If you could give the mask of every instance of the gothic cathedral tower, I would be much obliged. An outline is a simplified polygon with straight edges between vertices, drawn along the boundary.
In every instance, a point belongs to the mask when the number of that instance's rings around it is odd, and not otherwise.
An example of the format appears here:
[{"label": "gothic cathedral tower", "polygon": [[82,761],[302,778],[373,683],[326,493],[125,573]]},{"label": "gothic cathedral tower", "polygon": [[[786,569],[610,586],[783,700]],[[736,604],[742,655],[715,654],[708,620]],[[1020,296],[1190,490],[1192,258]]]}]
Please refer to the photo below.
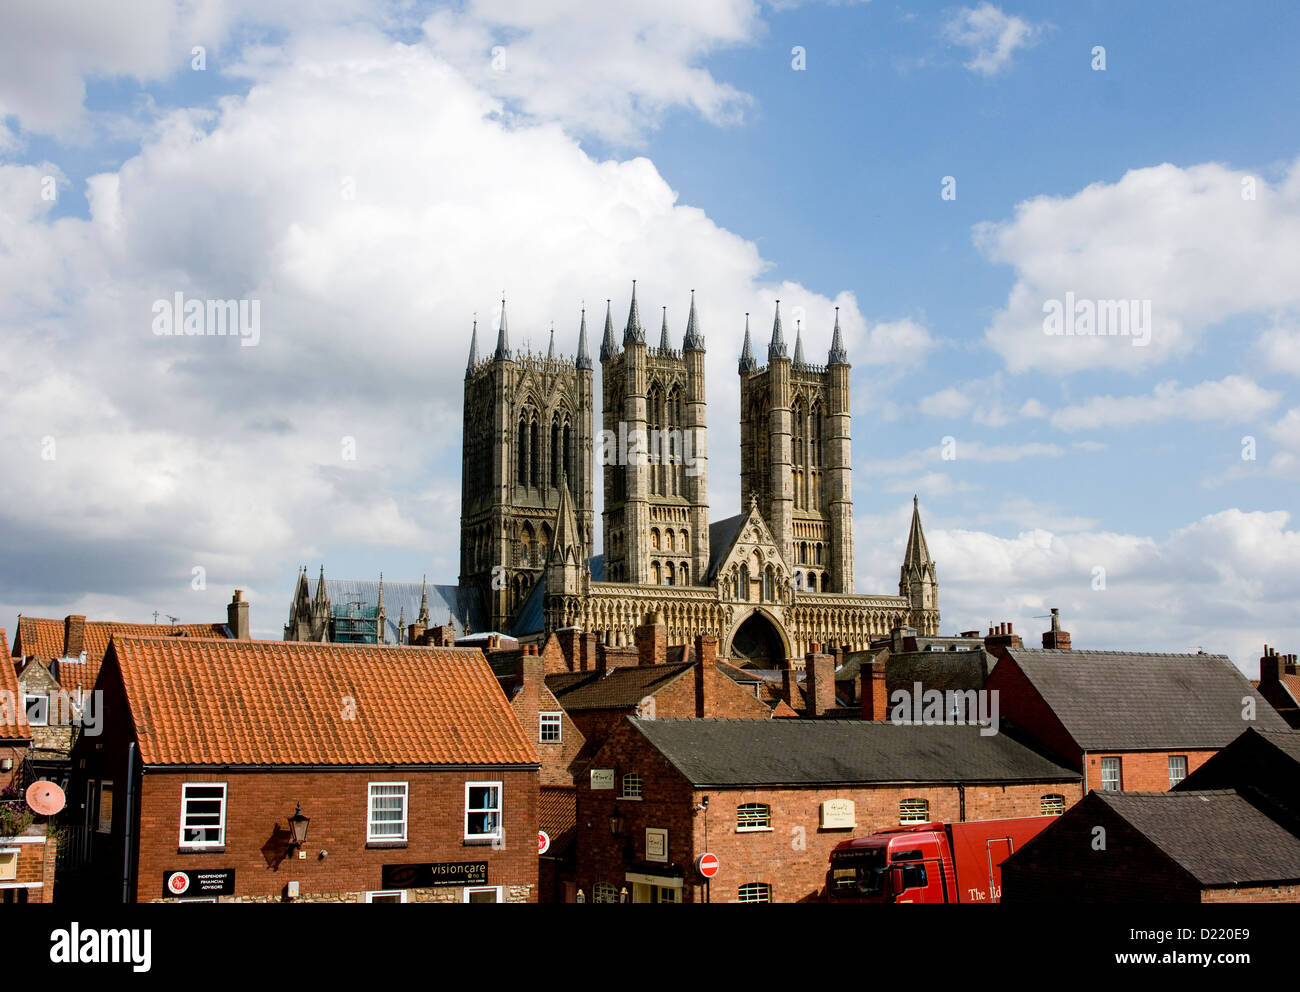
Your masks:
[{"label": "gothic cathedral tower", "polygon": [[616,345],[608,302],[601,351],[603,389],[604,553],[604,581],[660,585],[691,585],[704,581],[710,558],[708,516],[705,376],[704,343],[692,297],[682,351],[671,348],[665,307],[658,348],[648,348],[640,319],[635,284],[621,349]]},{"label": "gothic cathedral tower", "polygon": [[851,594],[854,590],[851,476],[849,368],[837,312],[827,367],[806,363],[799,327],[792,361],[787,355],[778,300],[766,368],[760,368],[754,358],[747,317],[739,374],[741,378],[741,418],[742,512],[756,500],[794,576],[797,591]]},{"label": "gothic cathedral tower", "polygon": [[572,361],[556,356],[553,328],[547,356],[511,353],[504,299],[496,349],[491,358],[478,359],[476,323],[472,334],[464,394],[460,586],[478,586],[493,630],[506,631],[548,562],[565,488],[570,496],[568,529],[576,525],[584,559],[592,554],[593,510],[593,367],[588,353],[585,310],[581,318],[577,355]]}]

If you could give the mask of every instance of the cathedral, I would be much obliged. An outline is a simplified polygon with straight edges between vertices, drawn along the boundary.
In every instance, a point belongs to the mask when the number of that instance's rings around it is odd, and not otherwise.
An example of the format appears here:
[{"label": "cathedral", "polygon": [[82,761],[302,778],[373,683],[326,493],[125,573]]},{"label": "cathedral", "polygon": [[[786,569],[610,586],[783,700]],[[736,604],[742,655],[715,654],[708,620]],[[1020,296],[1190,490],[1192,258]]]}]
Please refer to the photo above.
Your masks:
[{"label": "cathedral", "polygon": [[[400,643],[405,619],[448,617],[458,638],[473,632],[504,632],[525,640],[568,626],[590,632],[611,648],[629,645],[648,614],[662,616],[670,645],[691,643],[699,633],[717,636],[720,653],[737,664],[770,669],[798,663],[813,642],[860,650],[904,624],[927,636],[938,634],[937,578],[915,502],[897,595],[854,593],[849,362],[836,313],[826,365],[806,362],[800,327],[789,355],[778,300],[764,366],[755,357],[747,316],[740,361],[741,513],[709,521],[705,345],[693,294],[680,349],[674,347],[664,310],[657,346],[648,345],[634,286],[622,336],[616,334],[608,300],[599,351],[601,382],[599,433],[585,309],[573,359],[557,357],[553,329],[547,355],[512,352],[504,300],[494,350],[480,356],[476,323],[471,334],[464,393],[460,575],[455,586],[340,582],[320,577],[314,598],[301,572],[285,638]],[[597,480],[603,494],[601,554],[592,546]]]}]

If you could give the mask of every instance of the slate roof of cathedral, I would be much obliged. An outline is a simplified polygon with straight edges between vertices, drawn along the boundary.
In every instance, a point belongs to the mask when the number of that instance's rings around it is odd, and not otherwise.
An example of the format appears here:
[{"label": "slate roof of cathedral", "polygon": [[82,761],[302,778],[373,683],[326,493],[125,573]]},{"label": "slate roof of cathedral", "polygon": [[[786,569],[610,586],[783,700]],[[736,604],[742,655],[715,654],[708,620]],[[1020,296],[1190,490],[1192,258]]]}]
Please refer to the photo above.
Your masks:
[{"label": "slate roof of cathedral", "polygon": [[[449,614],[457,637],[463,635],[467,615],[472,632],[486,631],[487,621],[483,609],[481,595],[477,588],[404,582],[392,582],[385,580],[383,584],[386,623],[385,644],[398,644],[398,621],[404,618],[408,625],[416,622],[420,611],[422,589],[427,588],[430,624],[435,625],[446,624]],[[352,602],[361,602],[366,610],[377,609],[379,580],[350,580],[325,578],[325,587],[333,611],[344,609]]]},{"label": "slate roof of cathedral", "polygon": [[432,765],[450,764],[537,765],[537,752],[513,712],[481,652],[476,649],[116,636],[105,664],[105,678],[120,670],[141,759],[147,765]]},{"label": "slate roof of cathedral", "polygon": [[[1225,655],[1177,654],[1008,648],[1008,655],[1026,676],[1080,748],[1084,750],[1222,748],[1249,727],[1287,732],[1291,729]],[[1251,696],[1255,701],[1253,720],[1245,719],[1243,700]]]},{"label": "slate roof of cathedral", "polygon": [[715,580],[717,570],[730,552],[737,536],[748,514],[742,513],[709,524],[710,558],[705,584],[711,583]]}]

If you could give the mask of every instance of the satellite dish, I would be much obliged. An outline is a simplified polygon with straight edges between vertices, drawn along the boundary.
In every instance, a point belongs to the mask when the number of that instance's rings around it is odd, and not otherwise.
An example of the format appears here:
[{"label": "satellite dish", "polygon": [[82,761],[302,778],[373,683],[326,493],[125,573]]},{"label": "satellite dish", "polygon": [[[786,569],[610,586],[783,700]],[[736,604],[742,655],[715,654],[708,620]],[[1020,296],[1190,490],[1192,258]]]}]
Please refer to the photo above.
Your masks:
[{"label": "satellite dish", "polygon": [[52,816],[64,808],[66,800],[63,790],[55,783],[44,780],[39,780],[32,783],[27,789],[25,795],[27,805],[38,814],[45,816]]}]

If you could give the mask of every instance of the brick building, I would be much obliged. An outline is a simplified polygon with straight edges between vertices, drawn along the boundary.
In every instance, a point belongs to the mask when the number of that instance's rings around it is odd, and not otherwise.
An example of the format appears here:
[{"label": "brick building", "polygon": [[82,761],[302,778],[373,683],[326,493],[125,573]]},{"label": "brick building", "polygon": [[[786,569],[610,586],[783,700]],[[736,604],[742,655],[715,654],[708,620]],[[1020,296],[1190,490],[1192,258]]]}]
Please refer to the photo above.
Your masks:
[{"label": "brick building", "polygon": [[1083,772],[1082,794],[1091,790],[1165,792],[1252,725],[1262,730],[1288,730],[1285,722],[1226,656],[1202,654],[1157,654],[1056,649],[1025,649],[1008,626],[1004,643],[991,645],[1000,657],[985,687],[998,692],[1001,719],[1017,725],[1074,769]]},{"label": "brick building", "polygon": [[[86,897],[110,901],[155,901],[195,897],[232,901],[537,901],[538,756],[536,746],[509,706],[481,653],[474,649],[368,646],[114,635],[98,683],[104,693],[105,731],[96,742],[83,735],[74,748],[75,841],[85,855]],[[294,846],[298,813],[308,818],[306,842]]]},{"label": "brick building", "polygon": [[[9,663],[0,663],[0,790],[23,780],[23,765],[32,745],[32,735],[24,714],[24,698],[17,679],[15,668]],[[7,659],[9,653],[5,629],[0,628],[0,648]]]},{"label": "brick building", "polygon": [[1060,808],[1066,795],[1077,795],[1081,776],[1003,735],[981,736],[976,728],[961,726],[906,726],[850,720],[818,719],[750,720],[625,718],[595,756],[577,791],[578,885],[587,900],[615,902],[626,888],[630,901],[697,902],[706,899],[706,885],[695,869],[696,859],[707,851],[717,856],[722,866],[708,888],[707,899],[717,902],[795,902],[821,899],[831,849],[841,841],[902,823],[1037,815]]},{"label": "brick building", "polygon": [[1239,790],[1177,790],[1170,792],[1092,792],[1002,864],[1003,903],[1300,902],[1300,840],[1290,819],[1276,815]]},{"label": "brick building", "polygon": [[1300,667],[1295,654],[1280,655],[1266,644],[1260,662],[1260,679],[1256,685],[1261,696],[1265,698],[1292,728],[1300,728]]}]

